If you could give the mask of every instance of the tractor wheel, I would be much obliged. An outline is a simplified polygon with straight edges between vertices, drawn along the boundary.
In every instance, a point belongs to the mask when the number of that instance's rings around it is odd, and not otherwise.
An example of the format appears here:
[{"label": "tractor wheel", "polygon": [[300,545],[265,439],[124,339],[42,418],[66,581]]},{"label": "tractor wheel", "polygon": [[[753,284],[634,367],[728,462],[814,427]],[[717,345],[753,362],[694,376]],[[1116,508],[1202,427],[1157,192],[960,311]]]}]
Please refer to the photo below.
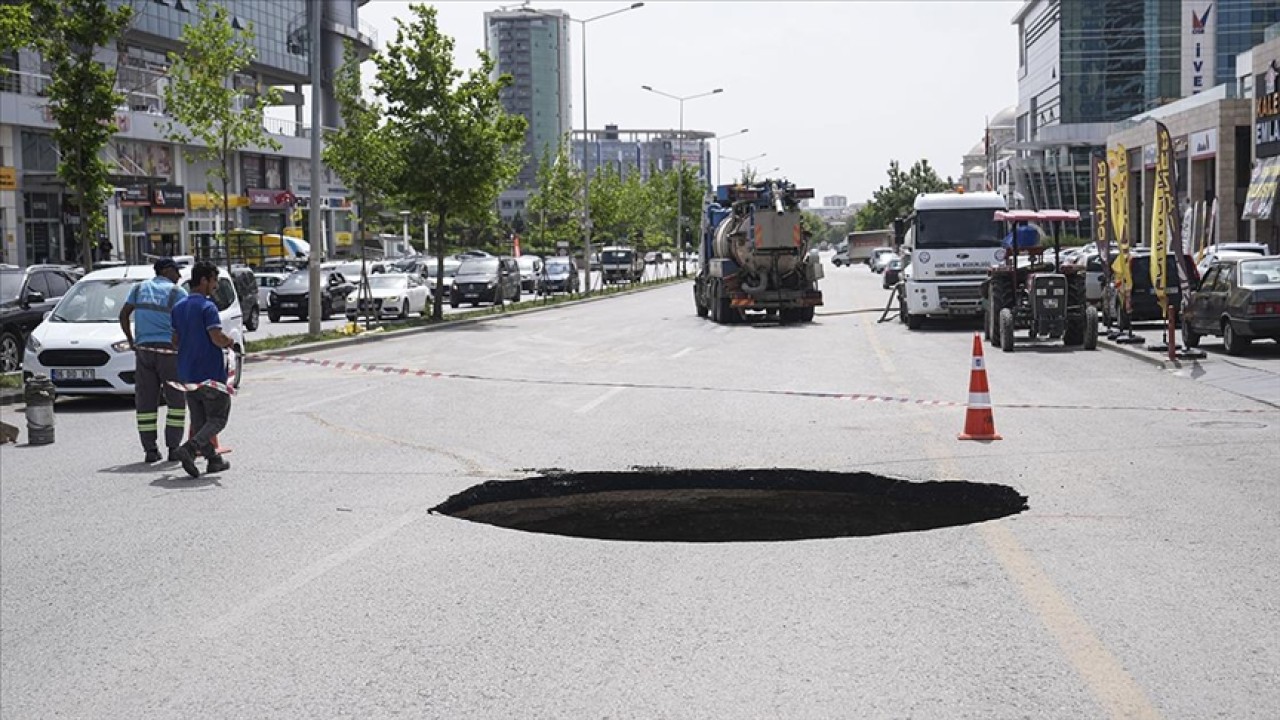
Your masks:
[{"label": "tractor wheel", "polygon": [[1096,350],[1098,344],[1099,322],[1099,314],[1097,308],[1088,305],[1085,310],[1084,333],[1082,348],[1086,350]]},{"label": "tractor wheel", "polygon": [[695,309],[697,317],[702,318],[706,318],[709,314],[709,308],[704,304],[695,296]]},{"label": "tractor wheel", "polygon": [[1183,325],[1183,339],[1187,348],[1198,348],[1202,337],[1200,333],[1196,332],[1184,318]]},{"label": "tractor wheel", "polygon": [[989,281],[989,306],[990,340],[993,345],[1001,343],[1001,335],[1000,318],[1002,309],[1012,309],[1014,304],[1013,278],[1008,274],[996,274]]},{"label": "tractor wheel", "polygon": [[999,317],[998,321],[999,327],[1000,347],[1005,352],[1013,352],[1015,339],[1015,327],[1013,310],[1010,308],[1002,308],[999,312]]}]

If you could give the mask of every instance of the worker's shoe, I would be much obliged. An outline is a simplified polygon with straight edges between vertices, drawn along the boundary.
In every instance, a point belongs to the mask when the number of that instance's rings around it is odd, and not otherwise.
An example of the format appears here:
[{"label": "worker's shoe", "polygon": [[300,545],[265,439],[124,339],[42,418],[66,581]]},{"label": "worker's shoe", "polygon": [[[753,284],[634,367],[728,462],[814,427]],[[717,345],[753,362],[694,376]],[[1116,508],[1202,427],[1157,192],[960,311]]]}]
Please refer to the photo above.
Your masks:
[{"label": "worker's shoe", "polygon": [[190,447],[183,445],[175,449],[174,453],[177,461],[181,463],[184,470],[193,478],[198,477],[200,473],[195,461],[195,457]]},{"label": "worker's shoe", "polygon": [[158,449],[150,449],[145,451],[144,462],[150,464],[160,462],[162,456],[161,455]]},{"label": "worker's shoe", "polygon": [[168,449],[167,462],[180,462],[180,457],[178,451],[178,447],[172,447]]},{"label": "worker's shoe", "polygon": [[209,459],[207,463],[206,470],[206,474],[222,472],[231,468],[230,462],[224,459],[220,455]]}]

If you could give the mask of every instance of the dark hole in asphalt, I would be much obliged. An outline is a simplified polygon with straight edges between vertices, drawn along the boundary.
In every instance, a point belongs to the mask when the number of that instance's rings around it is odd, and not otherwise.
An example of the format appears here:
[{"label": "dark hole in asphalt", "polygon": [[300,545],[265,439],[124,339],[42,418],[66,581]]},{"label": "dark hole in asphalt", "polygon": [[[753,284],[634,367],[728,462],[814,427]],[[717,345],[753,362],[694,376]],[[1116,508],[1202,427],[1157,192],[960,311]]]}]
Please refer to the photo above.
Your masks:
[{"label": "dark hole in asphalt", "polygon": [[881,535],[963,525],[1009,516],[1027,509],[1027,498],[1008,486],[960,481],[915,482],[863,472],[846,473],[787,469],[746,469],[696,470],[639,468],[629,472],[553,472],[516,481],[490,481],[472,487],[446,500],[431,512],[480,523],[529,532],[608,540],[691,542],[779,541]]}]

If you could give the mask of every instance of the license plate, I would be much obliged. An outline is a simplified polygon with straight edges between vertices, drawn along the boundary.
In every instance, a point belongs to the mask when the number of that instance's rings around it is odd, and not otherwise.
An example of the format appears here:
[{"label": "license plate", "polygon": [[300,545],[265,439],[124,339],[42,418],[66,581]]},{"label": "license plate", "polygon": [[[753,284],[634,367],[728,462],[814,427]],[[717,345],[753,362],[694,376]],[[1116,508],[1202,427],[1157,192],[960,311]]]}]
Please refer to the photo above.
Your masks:
[{"label": "license plate", "polygon": [[92,380],[96,379],[95,370],[91,369],[52,369],[52,380]]},{"label": "license plate", "polygon": [[475,298],[479,297],[477,293],[467,293],[463,296],[466,298]]},{"label": "license plate", "polygon": [[1058,308],[1058,299],[1054,298],[1047,298],[1042,301],[1045,308]]},{"label": "license plate", "polygon": [[298,303],[284,302],[280,304],[282,308],[294,308],[298,307]]}]

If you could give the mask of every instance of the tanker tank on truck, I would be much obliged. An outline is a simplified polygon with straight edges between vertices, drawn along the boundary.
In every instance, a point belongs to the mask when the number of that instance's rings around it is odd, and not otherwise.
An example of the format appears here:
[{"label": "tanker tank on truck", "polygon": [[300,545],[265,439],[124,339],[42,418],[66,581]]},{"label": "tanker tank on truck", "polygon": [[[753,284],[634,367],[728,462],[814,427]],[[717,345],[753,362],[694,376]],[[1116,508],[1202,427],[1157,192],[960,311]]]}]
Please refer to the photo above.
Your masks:
[{"label": "tanker tank on truck", "polygon": [[809,252],[809,239],[802,228],[799,201],[814,197],[813,189],[798,189],[786,180],[766,180],[748,185],[720,185],[714,195],[709,195],[703,209],[700,263],[694,286],[696,312],[701,318],[709,315],[716,323],[731,323],[744,319],[747,311],[762,311],[785,322],[811,322],[815,307],[823,303],[817,282],[824,275],[817,254]]},{"label": "tanker tank on truck", "polygon": [[991,267],[1004,259],[1001,228],[994,218],[995,211],[1006,209],[1005,198],[994,192],[962,193],[921,193],[915,200],[912,214],[906,219],[901,251],[904,255],[902,282],[898,285],[900,319],[911,329],[918,329],[927,317],[978,317],[983,313],[982,288]]}]

